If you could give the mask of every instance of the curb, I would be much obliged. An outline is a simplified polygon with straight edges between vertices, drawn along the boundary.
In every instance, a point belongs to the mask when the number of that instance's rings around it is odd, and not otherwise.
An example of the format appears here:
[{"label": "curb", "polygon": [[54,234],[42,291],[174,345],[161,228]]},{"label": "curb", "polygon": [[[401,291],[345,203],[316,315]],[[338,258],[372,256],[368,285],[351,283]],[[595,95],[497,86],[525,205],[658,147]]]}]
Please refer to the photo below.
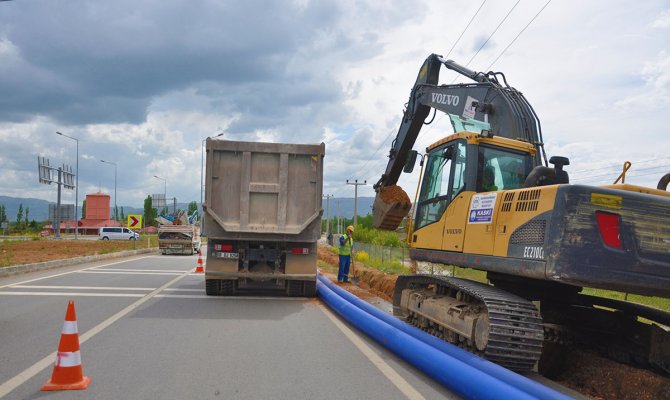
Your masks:
[{"label": "curb", "polygon": [[85,256],[67,259],[55,260],[36,263],[19,265],[0,268],[0,278],[24,273],[35,272],[91,262],[102,260],[126,257],[141,254],[157,252],[158,248],[149,248],[151,249],[127,250],[113,253],[94,255]]}]

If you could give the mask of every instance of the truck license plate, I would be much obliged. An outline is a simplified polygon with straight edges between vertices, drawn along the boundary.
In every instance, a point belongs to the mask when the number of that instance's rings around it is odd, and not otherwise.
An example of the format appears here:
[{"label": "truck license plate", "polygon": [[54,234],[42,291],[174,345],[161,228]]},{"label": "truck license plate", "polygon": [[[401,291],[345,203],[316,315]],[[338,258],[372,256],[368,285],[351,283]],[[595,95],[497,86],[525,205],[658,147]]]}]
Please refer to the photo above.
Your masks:
[{"label": "truck license plate", "polygon": [[238,259],[239,257],[239,253],[223,252],[218,252],[218,256],[219,258],[234,259]]}]

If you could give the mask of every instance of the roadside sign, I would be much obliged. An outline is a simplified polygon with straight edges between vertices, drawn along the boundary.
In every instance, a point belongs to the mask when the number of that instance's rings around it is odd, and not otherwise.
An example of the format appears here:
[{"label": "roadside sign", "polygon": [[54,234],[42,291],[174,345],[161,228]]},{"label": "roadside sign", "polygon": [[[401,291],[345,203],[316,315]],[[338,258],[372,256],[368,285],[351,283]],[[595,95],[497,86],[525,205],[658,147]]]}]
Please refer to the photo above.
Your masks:
[{"label": "roadside sign", "polygon": [[127,216],[127,224],[128,228],[134,228],[138,229],[142,227],[142,215],[140,214],[131,214]]}]

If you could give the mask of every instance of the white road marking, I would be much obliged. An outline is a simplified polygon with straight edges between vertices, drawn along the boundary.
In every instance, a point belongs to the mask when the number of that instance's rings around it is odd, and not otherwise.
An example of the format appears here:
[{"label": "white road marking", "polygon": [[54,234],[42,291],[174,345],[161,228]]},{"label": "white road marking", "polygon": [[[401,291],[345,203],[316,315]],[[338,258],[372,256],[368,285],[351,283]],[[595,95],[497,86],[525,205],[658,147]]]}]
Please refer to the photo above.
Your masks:
[{"label": "white road marking", "polygon": [[274,297],[252,296],[217,296],[195,295],[159,294],[154,297],[159,298],[172,298],[195,299],[201,299],[220,300],[218,301],[225,300],[229,301],[238,300],[265,300],[270,302],[283,301],[305,301],[307,298],[299,297],[293,297],[289,298],[285,297]]},{"label": "white road marking", "polygon": [[38,278],[36,278],[11,284],[0,286],[0,289],[7,287],[11,287],[16,285],[20,285],[36,281],[65,275],[74,273],[93,269],[107,266],[136,261],[142,259],[152,257],[150,256],[141,257],[135,258],[128,260],[124,260],[92,267],[61,273],[56,274]]},{"label": "white road marking", "polygon": [[[77,273],[90,274],[116,274],[139,275],[180,275],[184,274],[183,272],[134,272],[130,271],[130,272],[109,271],[99,270],[91,271],[93,270],[81,270]],[[184,273],[186,274],[190,273],[190,271]]]},{"label": "white road marking", "polygon": [[186,270],[177,270],[155,269],[132,269],[110,268],[105,268],[103,269],[96,269],[92,272],[104,271],[117,272],[148,272],[171,273],[178,273],[191,272],[193,268]]},{"label": "white road marking", "polygon": [[0,292],[0,296],[59,296],[82,297],[142,297],[146,294],[134,294],[130,293],[126,294],[120,293],[101,293],[79,292],[38,292],[8,291]]},{"label": "white road marking", "polygon": [[[168,282],[164,285],[149,293],[91,329],[79,337],[80,344],[84,343],[106,328],[155,296],[162,291],[175,283],[187,275],[187,272]],[[46,368],[53,364],[57,352],[53,352],[17,375],[0,385],[0,399],[39,373]]]},{"label": "white road marking", "polygon": [[51,286],[29,285],[18,285],[16,286],[12,286],[12,289],[52,289],[75,290],[110,290],[133,291],[151,291],[157,289],[155,288],[129,287],[107,287],[85,286]]},{"label": "white road marking", "polygon": [[[75,297],[116,297],[137,298],[144,297],[146,294],[120,293],[103,293],[81,292],[44,292],[4,291],[0,291],[0,296],[52,296]],[[298,297],[292,298],[252,296],[217,296],[178,294],[156,294],[154,298],[169,298],[192,299],[229,300],[227,301],[238,300],[257,300],[280,301],[304,301],[306,298]],[[202,292],[205,290],[197,289],[171,289],[167,288],[162,291],[175,291]]]},{"label": "white road marking", "polygon": [[[87,286],[51,286],[29,285],[18,285],[10,287],[13,289],[52,289],[75,290],[108,290],[131,291],[151,291],[157,289],[154,287],[149,288],[137,287],[109,287]],[[186,292],[202,292],[203,289],[170,288],[167,288],[163,291]]]},{"label": "white road marking", "polygon": [[335,316],[327,307],[320,303],[317,305],[322,311],[345,336],[370,360],[373,365],[379,369],[381,373],[409,399],[414,400],[425,400],[425,398],[408,382],[401,376],[376,353],[355,333]]}]

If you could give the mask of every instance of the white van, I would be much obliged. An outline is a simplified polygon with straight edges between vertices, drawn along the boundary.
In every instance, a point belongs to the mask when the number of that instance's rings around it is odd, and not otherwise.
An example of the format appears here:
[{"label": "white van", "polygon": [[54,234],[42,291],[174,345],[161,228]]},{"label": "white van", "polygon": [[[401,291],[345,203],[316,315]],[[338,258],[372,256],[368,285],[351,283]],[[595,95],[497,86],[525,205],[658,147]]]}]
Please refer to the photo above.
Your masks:
[{"label": "white van", "polygon": [[99,240],[135,240],[139,239],[140,235],[132,230],[127,228],[117,227],[100,227],[99,230]]}]

